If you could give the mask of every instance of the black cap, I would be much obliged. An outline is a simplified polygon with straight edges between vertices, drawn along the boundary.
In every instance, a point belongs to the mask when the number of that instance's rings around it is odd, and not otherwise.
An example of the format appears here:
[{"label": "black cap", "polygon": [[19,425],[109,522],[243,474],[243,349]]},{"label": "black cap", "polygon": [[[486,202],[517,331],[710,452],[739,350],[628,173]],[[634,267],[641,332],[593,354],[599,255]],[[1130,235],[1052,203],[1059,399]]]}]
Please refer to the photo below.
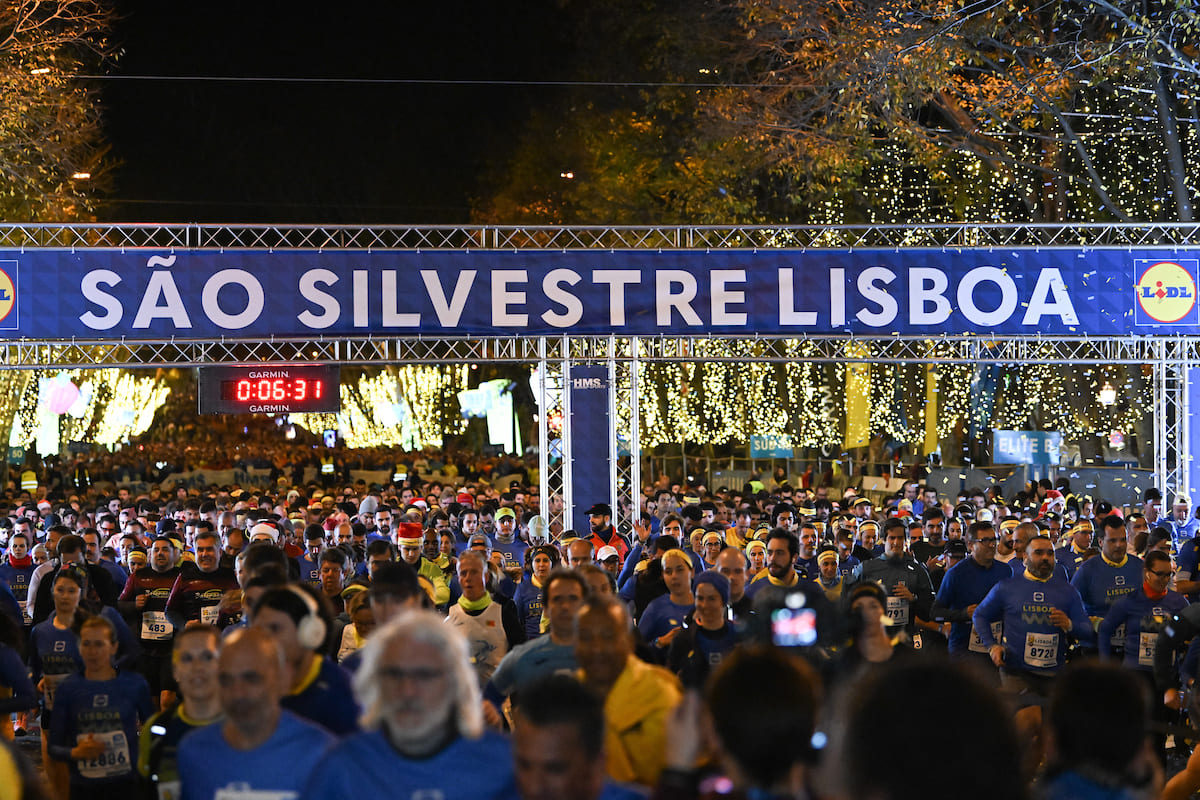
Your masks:
[{"label": "black cap", "polygon": [[606,503],[594,503],[585,513],[590,516],[612,516],[612,509],[610,505]]},{"label": "black cap", "polygon": [[963,558],[968,555],[968,550],[966,544],[961,540],[950,540],[946,545],[942,553],[947,556]]}]

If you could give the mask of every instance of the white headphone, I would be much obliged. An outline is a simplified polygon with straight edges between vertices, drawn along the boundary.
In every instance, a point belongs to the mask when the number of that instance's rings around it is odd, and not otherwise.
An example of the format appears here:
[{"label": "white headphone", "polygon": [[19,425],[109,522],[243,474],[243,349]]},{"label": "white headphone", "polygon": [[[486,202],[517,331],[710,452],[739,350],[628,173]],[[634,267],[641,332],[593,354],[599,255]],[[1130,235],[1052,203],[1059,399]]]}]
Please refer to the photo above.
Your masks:
[{"label": "white headphone", "polygon": [[324,644],[327,631],[327,627],[319,612],[319,608],[315,599],[302,589],[291,585],[289,589],[303,599],[308,612],[297,624],[297,640],[301,646],[309,650],[316,650]]}]

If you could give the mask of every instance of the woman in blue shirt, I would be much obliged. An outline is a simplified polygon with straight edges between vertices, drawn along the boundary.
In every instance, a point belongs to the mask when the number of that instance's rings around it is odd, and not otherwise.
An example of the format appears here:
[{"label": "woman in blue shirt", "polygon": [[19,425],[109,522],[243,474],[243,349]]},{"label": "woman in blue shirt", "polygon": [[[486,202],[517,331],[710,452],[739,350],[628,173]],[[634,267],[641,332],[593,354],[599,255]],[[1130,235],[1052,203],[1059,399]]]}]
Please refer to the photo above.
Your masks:
[{"label": "woman in blue shirt", "polygon": [[682,628],[684,620],[693,610],[695,601],[692,589],[693,568],[691,560],[684,551],[677,549],[668,550],[661,558],[662,577],[669,594],[659,596],[649,603],[638,621],[638,628],[645,641],[652,646],[660,662],[665,662],[667,651],[672,641]]},{"label": "woman in blue shirt", "polygon": [[79,649],[84,667],[83,672],[68,676],[58,688],[52,713],[49,752],[55,760],[68,763],[70,774],[70,795],[73,800],[126,800],[137,793],[139,785],[136,769],[136,751],[139,724],[150,716],[153,710],[148,683],[141,675],[133,672],[118,672],[115,663],[118,644],[115,626],[106,617],[90,617],[82,623],[79,635]]}]

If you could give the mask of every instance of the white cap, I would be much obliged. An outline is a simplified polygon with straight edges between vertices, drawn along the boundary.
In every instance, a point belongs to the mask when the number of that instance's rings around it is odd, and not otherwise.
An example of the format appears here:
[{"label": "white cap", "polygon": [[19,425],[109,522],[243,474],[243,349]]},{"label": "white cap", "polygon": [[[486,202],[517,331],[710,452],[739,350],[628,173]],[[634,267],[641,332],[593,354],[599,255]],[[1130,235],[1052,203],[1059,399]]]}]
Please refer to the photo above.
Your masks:
[{"label": "white cap", "polygon": [[615,556],[619,557],[619,553],[617,549],[610,545],[605,545],[598,550],[596,557],[597,561],[602,562],[610,558]]},{"label": "white cap", "polygon": [[250,531],[250,538],[252,542],[256,536],[268,536],[273,543],[278,541],[278,529],[272,524],[264,522],[260,522],[252,527]]}]

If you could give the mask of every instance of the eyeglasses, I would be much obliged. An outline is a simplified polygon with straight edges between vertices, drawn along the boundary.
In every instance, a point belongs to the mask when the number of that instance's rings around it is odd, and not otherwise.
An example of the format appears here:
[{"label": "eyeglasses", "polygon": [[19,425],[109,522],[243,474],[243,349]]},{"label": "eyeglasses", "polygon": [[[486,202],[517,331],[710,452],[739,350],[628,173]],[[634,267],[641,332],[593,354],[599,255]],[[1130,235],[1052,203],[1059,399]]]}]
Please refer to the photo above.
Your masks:
[{"label": "eyeglasses", "polygon": [[432,668],[422,668],[406,669],[398,667],[386,666],[379,668],[377,673],[379,678],[396,681],[411,680],[418,683],[426,683],[434,681],[442,677],[443,671]]},{"label": "eyeglasses", "polygon": [[977,544],[978,543],[986,545],[993,545],[997,544],[998,539],[995,537],[987,537],[985,538],[979,538],[975,540]]},{"label": "eyeglasses", "polygon": [[1151,570],[1145,570],[1150,574],[1160,578],[1167,578],[1171,577],[1175,573],[1171,570],[1162,572]]}]

